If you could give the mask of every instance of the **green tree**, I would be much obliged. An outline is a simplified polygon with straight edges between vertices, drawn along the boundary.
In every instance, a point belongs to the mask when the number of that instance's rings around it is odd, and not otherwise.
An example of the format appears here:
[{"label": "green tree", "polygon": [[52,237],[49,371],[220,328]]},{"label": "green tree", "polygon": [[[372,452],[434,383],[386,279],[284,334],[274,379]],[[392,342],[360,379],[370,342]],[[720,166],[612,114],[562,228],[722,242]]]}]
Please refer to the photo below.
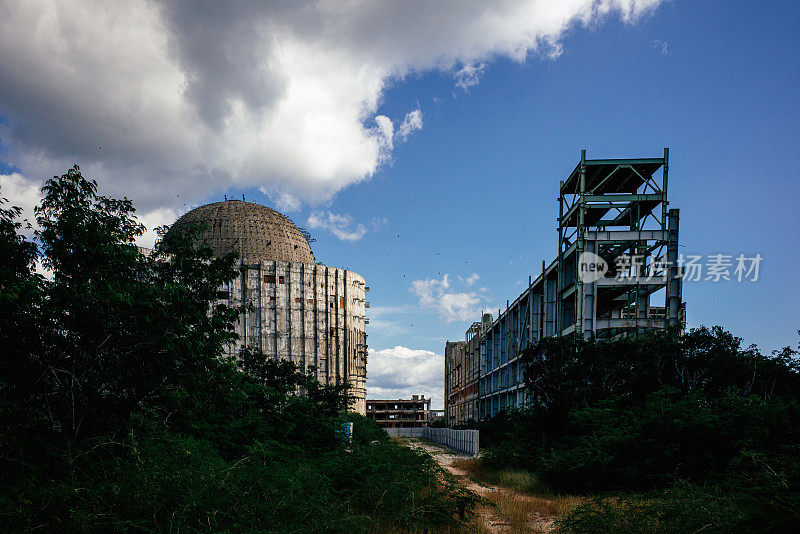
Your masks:
[{"label": "green tree", "polygon": [[236,311],[217,306],[209,315],[209,303],[219,286],[235,276],[234,255],[214,260],[208,250],[195,247],[190,236],[176,236],[164,244],[171,246],[169,259],[161,246],[150,258],[141,253],[134,241],[145,229],[134,217],[134,209],[129,199],[118,200],[98,195],[96,182],[83,178],[77,165],[62,176],[49,179],[43,188],[44,198],[36,210],[39,229],[36,234],[45,267],[52,271],[52,281],[42,281],[47,306],[43,307],[40,322],[41,352],[35,355],[42,369],[40,383],[52,423],[72,439],[120,428],[143,403],[153,402],[161,390],[182,391],[195,373],[203,371],[222,354],[223,344],[231,340]]},{"label": "green tree", "polygon": [[44,403],[41,395],[35,403],[29,400],[37,394],[36,386],[42,372],[35,359],[29,356],[40,348],[39,323],[42,306],[42,278],[33,271],[38,254],[36,245],[25,238],[21,231],[24,225],[18,220],[21,213],[20,207],[5,207],[8,202],[6,198],[0,198],[0,263],[0,360],[4,374],[0,378],[0,434],[4,435],[7,443],[18,442],[20,432],[36,432],[48,414],[43,410]]},{"label": "green tree", "polygon": [[[431,458],[390,441],[370,420],[343,415],[348,399],[345,386],[323,386],[288,362],[271,360],[257,351],[245,350],[236,358],[227,356],[226,345],[236,339],[233,327],[240,311],[218,303],[218,291],[237,276],[235,253],[217,259],[199,240],[200,227],[164,234],[152,254],[143,254],[134,241],[143,231],[130,202],[99,196],[96,182],[85,179],[77,166],[46,183],[34,243],[22,237],[18,209],[0,206],[0,349],[4,365],[0,385],[0,531],[179,531],[365,532],[376,527],[432,530],[453,525],[474,506],[474,500],[445,478]],[[360,436],[346,444],[338,430],[344,418],[357,420]],[[33,272],[37,257],[52,272],[52,279],[44,279]]]}]

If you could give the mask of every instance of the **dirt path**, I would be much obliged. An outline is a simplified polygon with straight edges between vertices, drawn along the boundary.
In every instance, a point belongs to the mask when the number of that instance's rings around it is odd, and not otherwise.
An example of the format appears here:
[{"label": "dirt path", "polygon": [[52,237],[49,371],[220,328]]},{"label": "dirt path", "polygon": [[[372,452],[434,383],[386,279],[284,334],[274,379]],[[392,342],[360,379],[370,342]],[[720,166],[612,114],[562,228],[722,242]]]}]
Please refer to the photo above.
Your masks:
[{"label": "dirt path", "polygon": [[522,493],[503,487],[478,483],[470,479],[467,472],[453,465],[454,460],[471,458],[451,449],[438,446],[429,442],[415,439],[407,439],[409,446],[423,450],[431,455],[440,466],[458,478],[467,489],[484,498],[489,503],[480,505],[478,512],[489,533],[548,533],[555,532],[555,516],[537,510],[541,504],[549,504],[546,500]]}]

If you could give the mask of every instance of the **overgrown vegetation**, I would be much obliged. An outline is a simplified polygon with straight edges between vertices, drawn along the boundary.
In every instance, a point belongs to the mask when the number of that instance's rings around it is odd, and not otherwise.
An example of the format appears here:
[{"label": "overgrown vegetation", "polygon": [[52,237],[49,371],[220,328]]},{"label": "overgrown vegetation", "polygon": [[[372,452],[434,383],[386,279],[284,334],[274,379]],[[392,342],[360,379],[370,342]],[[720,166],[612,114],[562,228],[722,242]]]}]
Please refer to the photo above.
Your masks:
[{"label": "overgrown vegetation", "polygon": [[674,331],[656,332],[630,339],[590,342],[575,338],[546,338],[524,352],[527,384],[532,403],[529,408],[506,412],[481,425],[485,469],[498,473],[510,470],[526,470],[555,492],[599,495],[566,515],[561,521],[564,532],[583,533],[618,532],[655,533],[688,532],[794,532],[800,516],[800,367],[795,350],[788,348],[765,357],[755,347],[743,348],[740,339],[718,327],[696,329],[683,334]]},{"label": "overgrown vegetation", "polygon": [[[238,359],[225,358],[223,347],[234,338],[233,325],[240,311],[217,303],[217,288],[237,275],[234,255],[214,259],[209,248],[196,245],[196,229],[164,237],[151,256],[142,255],[133,240],[143,232],[130,202],[98,196],[96,182],[85,180],[77,167],[47,182],[37,216],[35,243],[25,238],[18,209],[0,205],[0,337],[3,370],[0,385],[0,531],[171,531],[356,532],[391,530],[431,530],[454,526],[473,509],[473,498],[443,474],[430,457],[393,443],[370,420],[344,412],[348,400],[343,387],[322,386],[286,362],[272,361],[257,352],[243,352]],[[355,440],[346,444],[339,430],[345,419],[355,422]],[[35,273],[37,259],[53,273],[50,280]]]}]

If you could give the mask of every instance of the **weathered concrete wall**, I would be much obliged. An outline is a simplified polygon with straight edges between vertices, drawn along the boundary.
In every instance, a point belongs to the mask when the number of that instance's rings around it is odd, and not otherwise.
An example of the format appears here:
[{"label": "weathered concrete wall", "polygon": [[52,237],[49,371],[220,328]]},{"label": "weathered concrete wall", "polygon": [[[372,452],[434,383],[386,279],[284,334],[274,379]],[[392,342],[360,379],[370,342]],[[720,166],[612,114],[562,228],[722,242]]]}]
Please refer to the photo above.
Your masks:
[{"label": "weathered concrete wall", "polygon": [[348,384],[355,399],[352,410],[365,415],[367,342],[365,328],[366,288],[364,279],[351,271],[313,264],[278,261],[263,261],[258,264],[248,265],[242,275],[221,290],[227,292],[229,304],[233,306],[248,304],[249,308],[240,318],[236,330],[240,338],[228,351],[235,355],[245,346],[260,350],[269,357],[290,360],[304,370],[313,372],[322,384]]}]

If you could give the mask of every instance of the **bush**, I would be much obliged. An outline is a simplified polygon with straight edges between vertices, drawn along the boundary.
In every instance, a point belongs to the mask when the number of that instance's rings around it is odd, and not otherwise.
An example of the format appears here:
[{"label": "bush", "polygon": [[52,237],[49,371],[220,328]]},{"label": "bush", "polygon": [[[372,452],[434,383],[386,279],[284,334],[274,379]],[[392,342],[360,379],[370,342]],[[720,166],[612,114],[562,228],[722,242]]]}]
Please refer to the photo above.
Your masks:
[{"label": "bush", "polygon": [[[38,250],[19,233],[18,210],[0,209],[0,339],[3,343],[3,374],[0,384],[0,531],[171,531],[360,532],[397,528],[432,530],[449,527],[470,514],[475,502],[428,457],[389,441],[384,432],[364,417],[343,413],[349,400],[344,386],[323,386],[288,362],[271,360],[256,351],[245,350],[235,359],[224,356],[239,310],[216,304],[216,288],[235,277],[235,254],[214,259],[209,248],[197,244],[198,227],[167,235],[147,258],[133,245],[143,229],[134,218],[131,203],[98,196],[96,183],[85,180],[77,167],[47,182],[43,204],[36,210],[42,230],[37,233],[45,264],[53,270],[53,280],[45,280],[32,272]],[[341,422],[354,421],[355,435],[351,445],[341,440]]]},{"label": "bush", "polygon": [[749,463],[755,478],[741,478],[714,485],[702,485],[680,482],[662,491],[636,495],[622,495],[615,497],[598,497],[572,510],[559,520],[561,531],[570,534],[599,534],[608,532],[638,534],[681,534],[690,532],[730,533],[735,532],[794,533],[800,518],[800,506],[798,469],[800,465],[795,458],[779,460],[768,465],[753,457],[742,460]]},{"label": "bush", "polygon": [[739,339],[717,327],[696,329],[684,334],[672,331],[653,333],[635,338],[590,343],[577,338],[546,338],[524,353],[526,378],[532,403],[529,407],[506,412],[480,424],[486,467],[497,472],[509,469],[530,470],[553,491],[601,495],[564,518],[569,532],[630,532],[783,531],[796,524],[800,493],[800,368],[795,350],[789,348],[763,357],[755,347],[741,348]]}]

